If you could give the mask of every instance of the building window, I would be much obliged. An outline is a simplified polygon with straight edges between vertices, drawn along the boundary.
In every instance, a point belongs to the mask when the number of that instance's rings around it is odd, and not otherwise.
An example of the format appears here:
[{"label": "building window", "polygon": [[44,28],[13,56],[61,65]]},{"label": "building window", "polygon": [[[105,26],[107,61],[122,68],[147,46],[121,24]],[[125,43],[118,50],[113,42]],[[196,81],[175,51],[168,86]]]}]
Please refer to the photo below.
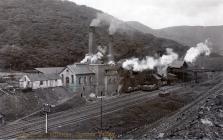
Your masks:
[{"label": "building window", "polygon": [[64,75],[62,73],[61,77],[62,75],[62,81],[64,81]]},{"label": "building window", "polygon": [[68,68],[66,71],[67,72],[69,72]]},{"label": "building window", "polygon": [[84,82],[86,85],[87,81],[86,77],[84,77],[84,78]]},{"label": "building window", "polygon": [[43,85],[43,81],[40,81],[40,85]]},{"label": "building window", "polygon": [[69,77],[66,77],[66,84],[67,84],[71,83],[69,81]]},{"label": "building window", "polygon": [[26,81],[26,77],[24,77],[24,81]]},{"label": "building window", "polygon": [[72,84],[74,84],[74,75],[71,75],[72,80]]},{"label": "building window", "polygon": [[79,77],[79,84],[81,84],[81,77]]},{"label": "building window", "polygon": [[92,77],[90,75],[89,79],[89,83],[92,83]]}]

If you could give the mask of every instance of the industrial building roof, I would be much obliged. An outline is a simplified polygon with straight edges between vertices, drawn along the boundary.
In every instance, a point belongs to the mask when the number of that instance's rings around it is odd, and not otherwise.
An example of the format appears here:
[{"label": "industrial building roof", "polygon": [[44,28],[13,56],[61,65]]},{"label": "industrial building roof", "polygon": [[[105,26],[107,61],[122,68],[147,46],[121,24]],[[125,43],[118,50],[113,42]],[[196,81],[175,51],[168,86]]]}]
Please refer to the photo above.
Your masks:
[{"label": "industrial building roof", "polygon": [[47,74],[58,74],[65,68],[63,67],[47,67],[43,68],[36,68],[34,69],[42,73]]},{"label": "industrial building roof", "polygon": [[94,74],[94,73],[90,68],[88,64],[72,64],[74,65],[69,65],[67,66],[71,71],[77,75],[82,74]]},{"label": "industrial building roof", "polygon": [[183,67],[183,66],[185,62],[186,61],[177,60],[173,62],[169,67],[175,68],[179,68]]},{"label": "industrial building roof", "polygon": [[54,80],[61,79],[61,77],[57,74],[27,74],[28,78],[33,82],[34,81],[41,81]]}]

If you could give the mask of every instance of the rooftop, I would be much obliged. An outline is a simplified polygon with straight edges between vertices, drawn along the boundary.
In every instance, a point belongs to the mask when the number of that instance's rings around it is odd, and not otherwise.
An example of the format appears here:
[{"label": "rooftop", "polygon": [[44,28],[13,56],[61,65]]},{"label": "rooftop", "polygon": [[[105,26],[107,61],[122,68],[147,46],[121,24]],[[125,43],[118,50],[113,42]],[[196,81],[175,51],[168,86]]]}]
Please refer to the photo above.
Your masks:
[{"label": "rooftop", "polygon": [[94,73],[90,68],[88,64],[78,64],[80,63],[76,64],[68,65],[67,67],[73,72],[77,75],[80,74],[94,74]]},{"label": "rooftop", "polygon": [[58,74],[65,68],[63,67],[46,67],[42,68],[36,68],[34,69],[42,73],[47,74]]},{"label": "rooftop", "polygon": [[175,68],[179,68],[183,67],[183,66],[185,63],[185,61],[177,60],[173,62],[169,67]]},{"label": "rooftop", "polygon": [[27,74],[28,78],[32,81],[39,81],[54,80],[61,79],[61,77],[57,74]]}]

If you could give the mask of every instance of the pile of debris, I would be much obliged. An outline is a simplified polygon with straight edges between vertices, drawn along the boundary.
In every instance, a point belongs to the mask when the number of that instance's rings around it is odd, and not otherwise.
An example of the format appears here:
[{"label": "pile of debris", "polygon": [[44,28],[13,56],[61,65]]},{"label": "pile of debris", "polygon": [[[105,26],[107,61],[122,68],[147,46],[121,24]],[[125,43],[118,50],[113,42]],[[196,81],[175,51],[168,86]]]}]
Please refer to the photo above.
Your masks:
[{"label": "pile of debris", "polygon": [[217,95],[216,97],[210,98],[207,99],[205,104],[198,109],[196,114],[193,115],[186,125],[178,127],[173,130],[168,134],[164,137],[169,138],[176,138],[195,139],[201,139],[205,138],[210,139],[223,139],[223,94],[221,95]]}]

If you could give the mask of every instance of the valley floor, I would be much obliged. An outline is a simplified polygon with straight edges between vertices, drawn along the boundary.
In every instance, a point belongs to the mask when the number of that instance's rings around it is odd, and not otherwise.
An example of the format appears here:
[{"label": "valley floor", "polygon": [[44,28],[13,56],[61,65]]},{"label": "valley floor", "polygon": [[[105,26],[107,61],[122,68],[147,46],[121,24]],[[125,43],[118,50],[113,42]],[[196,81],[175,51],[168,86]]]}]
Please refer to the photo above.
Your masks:
[{"label": "valley floor", "polygon": [[[155,138],[159,137],[170,138],[174,138],[172,134],[178,131],[181,127],[180,125],[172,124],[176,120],[182,120],[178,122],[185,122],[189,119],[183,120],[180,119],[188,112],[182,111],[182,110],[197,100],[210,92],[209,90],[216,87],[219,91],[222,77],[218,77],[199,84],[189,83],[185,83],[174,85],[165,89],[169,91],[170,95],[165,97],[159,96],[160,90],[149,92],[143,92],[141,91],[104,100],[102,105],[103,111],[103,116],[101,122],[101,107],[100,100],[93,103],[88,103],[81,107],[50,115],[48,124],[49,126],[49,135],[44,135],[44,124],[45,122],[43,117],[30,119],[31,121],[27,120],[23,122],[19,122],[10,126],[0,129],[0,138],[13,138],[17,136],[34,137],[49,137],[58,138],[66,136],[74,138],[97,138],[96,134],[101,131],[114,135],[117,138]],[[182,131],[175,138],[182,138],[180,134],[184,135],[184,131]],[[180,128],[175,130],[174,129],[174,125]],[[186,132],[190,132],[183,127],[182,127]],[[206,95],[201,101],[205,101]],[[181,114],[180,118],[177,114]],[[200,106],[196,105],[197,109]],[[154,134],[153,130],[156,130]]]}]

